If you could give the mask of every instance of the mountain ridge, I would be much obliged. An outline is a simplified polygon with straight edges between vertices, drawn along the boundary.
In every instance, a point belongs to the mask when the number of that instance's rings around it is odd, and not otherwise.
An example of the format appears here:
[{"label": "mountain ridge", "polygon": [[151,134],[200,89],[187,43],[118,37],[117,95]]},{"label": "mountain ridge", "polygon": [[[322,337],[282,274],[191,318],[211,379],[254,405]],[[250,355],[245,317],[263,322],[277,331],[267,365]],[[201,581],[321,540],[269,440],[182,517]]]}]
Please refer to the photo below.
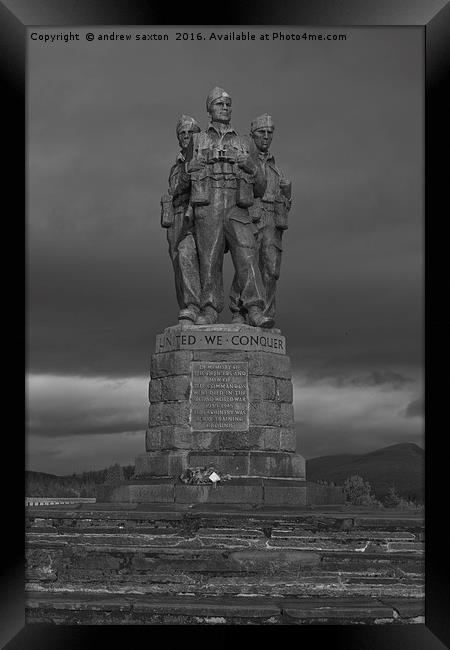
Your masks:
[{"label": "mountain ridge", "polygon": [[423,502],[424,496],[424,450],[418,445],[414,443],[398,443],[363,454],[353,454],[318,457],[306,460],[306,473],[308,480],[333,482],[338,485],[342,485],[349,476],[356,474],[361,476],[364,480],[369,482],[376,497],[383,499],[393,485],[401,496]]},{"label": "mountain ridge", "polygon": [[[307,480],[312,482],[321,481],[343,485],[346,479],[353,475],[357,474],[370,483],[374,494],[379,499],[383,499],[393,485],[401,496],[422,502],[424,498],[424,450],[414,443],[398,443],[363,454],[341,454],[321,456],[306,460],[306,472]],[[25,475],[27,496],[82,496],[95,496],[95,486],[104,481],[107,469],[105,469],[60,476],[48,473],[26,470]],[[125,478],[130,478],[133,473],[134,467],[130,465],[123,465]]]}]

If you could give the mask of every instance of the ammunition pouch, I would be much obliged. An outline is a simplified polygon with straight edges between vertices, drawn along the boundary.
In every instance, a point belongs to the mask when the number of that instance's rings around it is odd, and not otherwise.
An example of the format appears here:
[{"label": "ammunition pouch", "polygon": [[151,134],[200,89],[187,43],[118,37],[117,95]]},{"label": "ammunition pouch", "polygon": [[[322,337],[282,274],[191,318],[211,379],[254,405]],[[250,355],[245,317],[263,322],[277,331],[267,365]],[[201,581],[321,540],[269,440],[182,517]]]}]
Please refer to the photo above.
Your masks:
[{"label": "ammunition pouch", "polygon": [[273,205],[275,201],[275,196],[270,192],[265,192],[265,193],[261,199],[264,204],[268,204]]},{"label": "ammunition pouch", "polygon": [[241,172],[237,178],[236,201],[237,206],[241,208],[247,208],[251,207],[254,203],[253,186],[253,182],[249,179],[248,175]]},{"label": "ammunition pouch", "polygon": [[210,183],[209,174],[206,167],[191,174],[191,197],[190,199],[192,204],[202,206],[209,205],[210,201]]},{"label": "ammunition pouch", "polygon": [[161,226],[164,228],[168,228],[174,224],[173,196],[166,194],[161,197]]},{"label": "ammunition pouch", "polygon": [[285,199],[281,196],[275,197],[274,208],[274,223],[275,227],[285,231],[288,227],[288,211]]},{"label": "ammunition pouch", "polygon": [[176,195],[178,196],[173,197],[173,207],[176,208],[185,205],[189,202],[190,195],[189,192],[188,192],[181,194]]}]

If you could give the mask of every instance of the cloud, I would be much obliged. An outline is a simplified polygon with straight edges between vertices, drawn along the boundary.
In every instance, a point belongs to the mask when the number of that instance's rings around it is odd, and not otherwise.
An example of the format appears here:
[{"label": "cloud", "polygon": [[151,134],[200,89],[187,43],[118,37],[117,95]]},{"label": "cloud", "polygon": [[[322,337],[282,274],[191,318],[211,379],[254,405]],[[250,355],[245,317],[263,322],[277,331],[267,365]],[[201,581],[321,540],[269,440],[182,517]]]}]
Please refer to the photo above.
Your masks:
[{"label": "cloud", "polygon": [[28,427],[29,435],[50,438],[67,438],[71,436],[89,436],[93,435],[143,431],[147,427],[148,413],[147,391],[148,387],[148,378],[125,378],[119,381],[101,377],[80,377],[45,375],[30,375],[27,382],[28,402]]},{"label": "cloud", "polygon": [[407,406],[405,410],[405,416],[409,418],[420,417],[424,416],[425,408],[424,397],[419,397],[410,402]]},{"label": "cloud", "polygon": [[106,468],[118,462],[123,465],[134,465],[135,457],[145,451],[145,431],[115,434],[93,434],[88,436],[70,435],[63,438],[56,438],[42,437],[38,435],[28,437],[26,447],[27,459],[26,466],[29,470],[45,472],[61,475]]},{"label": "cloud", "polygon": [[[422,420],[406,420],[404,416],[405,405],[417,391],[419,381],[410,379],[398,381],[397,374],[402,377],[402,373],[374,372],[367,376],[372,380],[364,383],[356,381],[351,377],[337,381],[330,377],[312,381],[307,375],[295,375],[294,394],[294,412],[296,424],[298,452],[307,457],[343,453],[364,453],[391,444],[402,442],[414,442],[421,444],[424,435]],[[385,381],[379,381],[383,377]]]},{"label": "cloud", "polygon": [[373,370],[362,375],[350,375],[341,373],[330,376],[329,371],[315,369],[307,373],[308,380],[313,382],[324,381],[337,387],[343,387],[347,386],[352,387],[372,387],[379,386],[390,390],[395,389],[400,389],[404,387],[416,383],[413,378],[391,370]]}]

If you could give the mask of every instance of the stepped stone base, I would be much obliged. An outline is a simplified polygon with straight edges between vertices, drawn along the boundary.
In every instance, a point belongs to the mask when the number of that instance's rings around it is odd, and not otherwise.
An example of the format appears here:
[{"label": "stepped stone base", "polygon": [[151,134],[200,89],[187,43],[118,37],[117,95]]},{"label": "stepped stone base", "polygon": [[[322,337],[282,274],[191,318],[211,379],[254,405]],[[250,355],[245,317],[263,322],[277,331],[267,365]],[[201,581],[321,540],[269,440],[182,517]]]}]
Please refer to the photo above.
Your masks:
[{"label": "stepped stone base", "polygon": [[386,510],[342,507],[250,507],[207,504],[95,504],[26,507],[26,623],[103,624],[386,624],[424,623],[424,515]]},{"label": "stepped stone base", "polygon": [[342,489],[337,487],[319,485],[302,480],[267,478],[234,478],[218,482],[215,486],[211,484],[188,485],[167,476],[166,478],[135,479],[116,486],[108,485],[100,485],[97,489],[97,501],[107,503],[139,503],[192,504],[199,503],[232,504],[254,507],[265,505],[303,506],[323,504],[344,504],[344,497]]}]

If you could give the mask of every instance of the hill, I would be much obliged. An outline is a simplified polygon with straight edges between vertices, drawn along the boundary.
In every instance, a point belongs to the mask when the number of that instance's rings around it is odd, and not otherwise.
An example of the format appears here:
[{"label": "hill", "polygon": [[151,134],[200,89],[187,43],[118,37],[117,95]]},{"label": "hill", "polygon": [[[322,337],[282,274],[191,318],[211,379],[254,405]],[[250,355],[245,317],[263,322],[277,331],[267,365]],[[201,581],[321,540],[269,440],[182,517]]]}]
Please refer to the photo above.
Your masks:
[{"label": "hill", "polygon": [[314,482],[320,480],[342,485],[348,477],[357,474],[370,483],[377,498],[381,499],[387,494],[390,487],[395,486],[399,494],[403,497],[423,502],[424,498],[424,449],[413,443],[403,443],[389,446],[363,455],[339,455],[314,458],[306,461],[306,471],[307,479]]},{"label": "hill", "polygon": [[[29,471],[25,471],[25,495],[31,497],[96,497],[96,485],[103,483],[106,476],[107,469],[104,469],[65,476],[60,476],[41,472]],[[125,478],[129,478],[134,472],[134,466],[123,466]]]}]

